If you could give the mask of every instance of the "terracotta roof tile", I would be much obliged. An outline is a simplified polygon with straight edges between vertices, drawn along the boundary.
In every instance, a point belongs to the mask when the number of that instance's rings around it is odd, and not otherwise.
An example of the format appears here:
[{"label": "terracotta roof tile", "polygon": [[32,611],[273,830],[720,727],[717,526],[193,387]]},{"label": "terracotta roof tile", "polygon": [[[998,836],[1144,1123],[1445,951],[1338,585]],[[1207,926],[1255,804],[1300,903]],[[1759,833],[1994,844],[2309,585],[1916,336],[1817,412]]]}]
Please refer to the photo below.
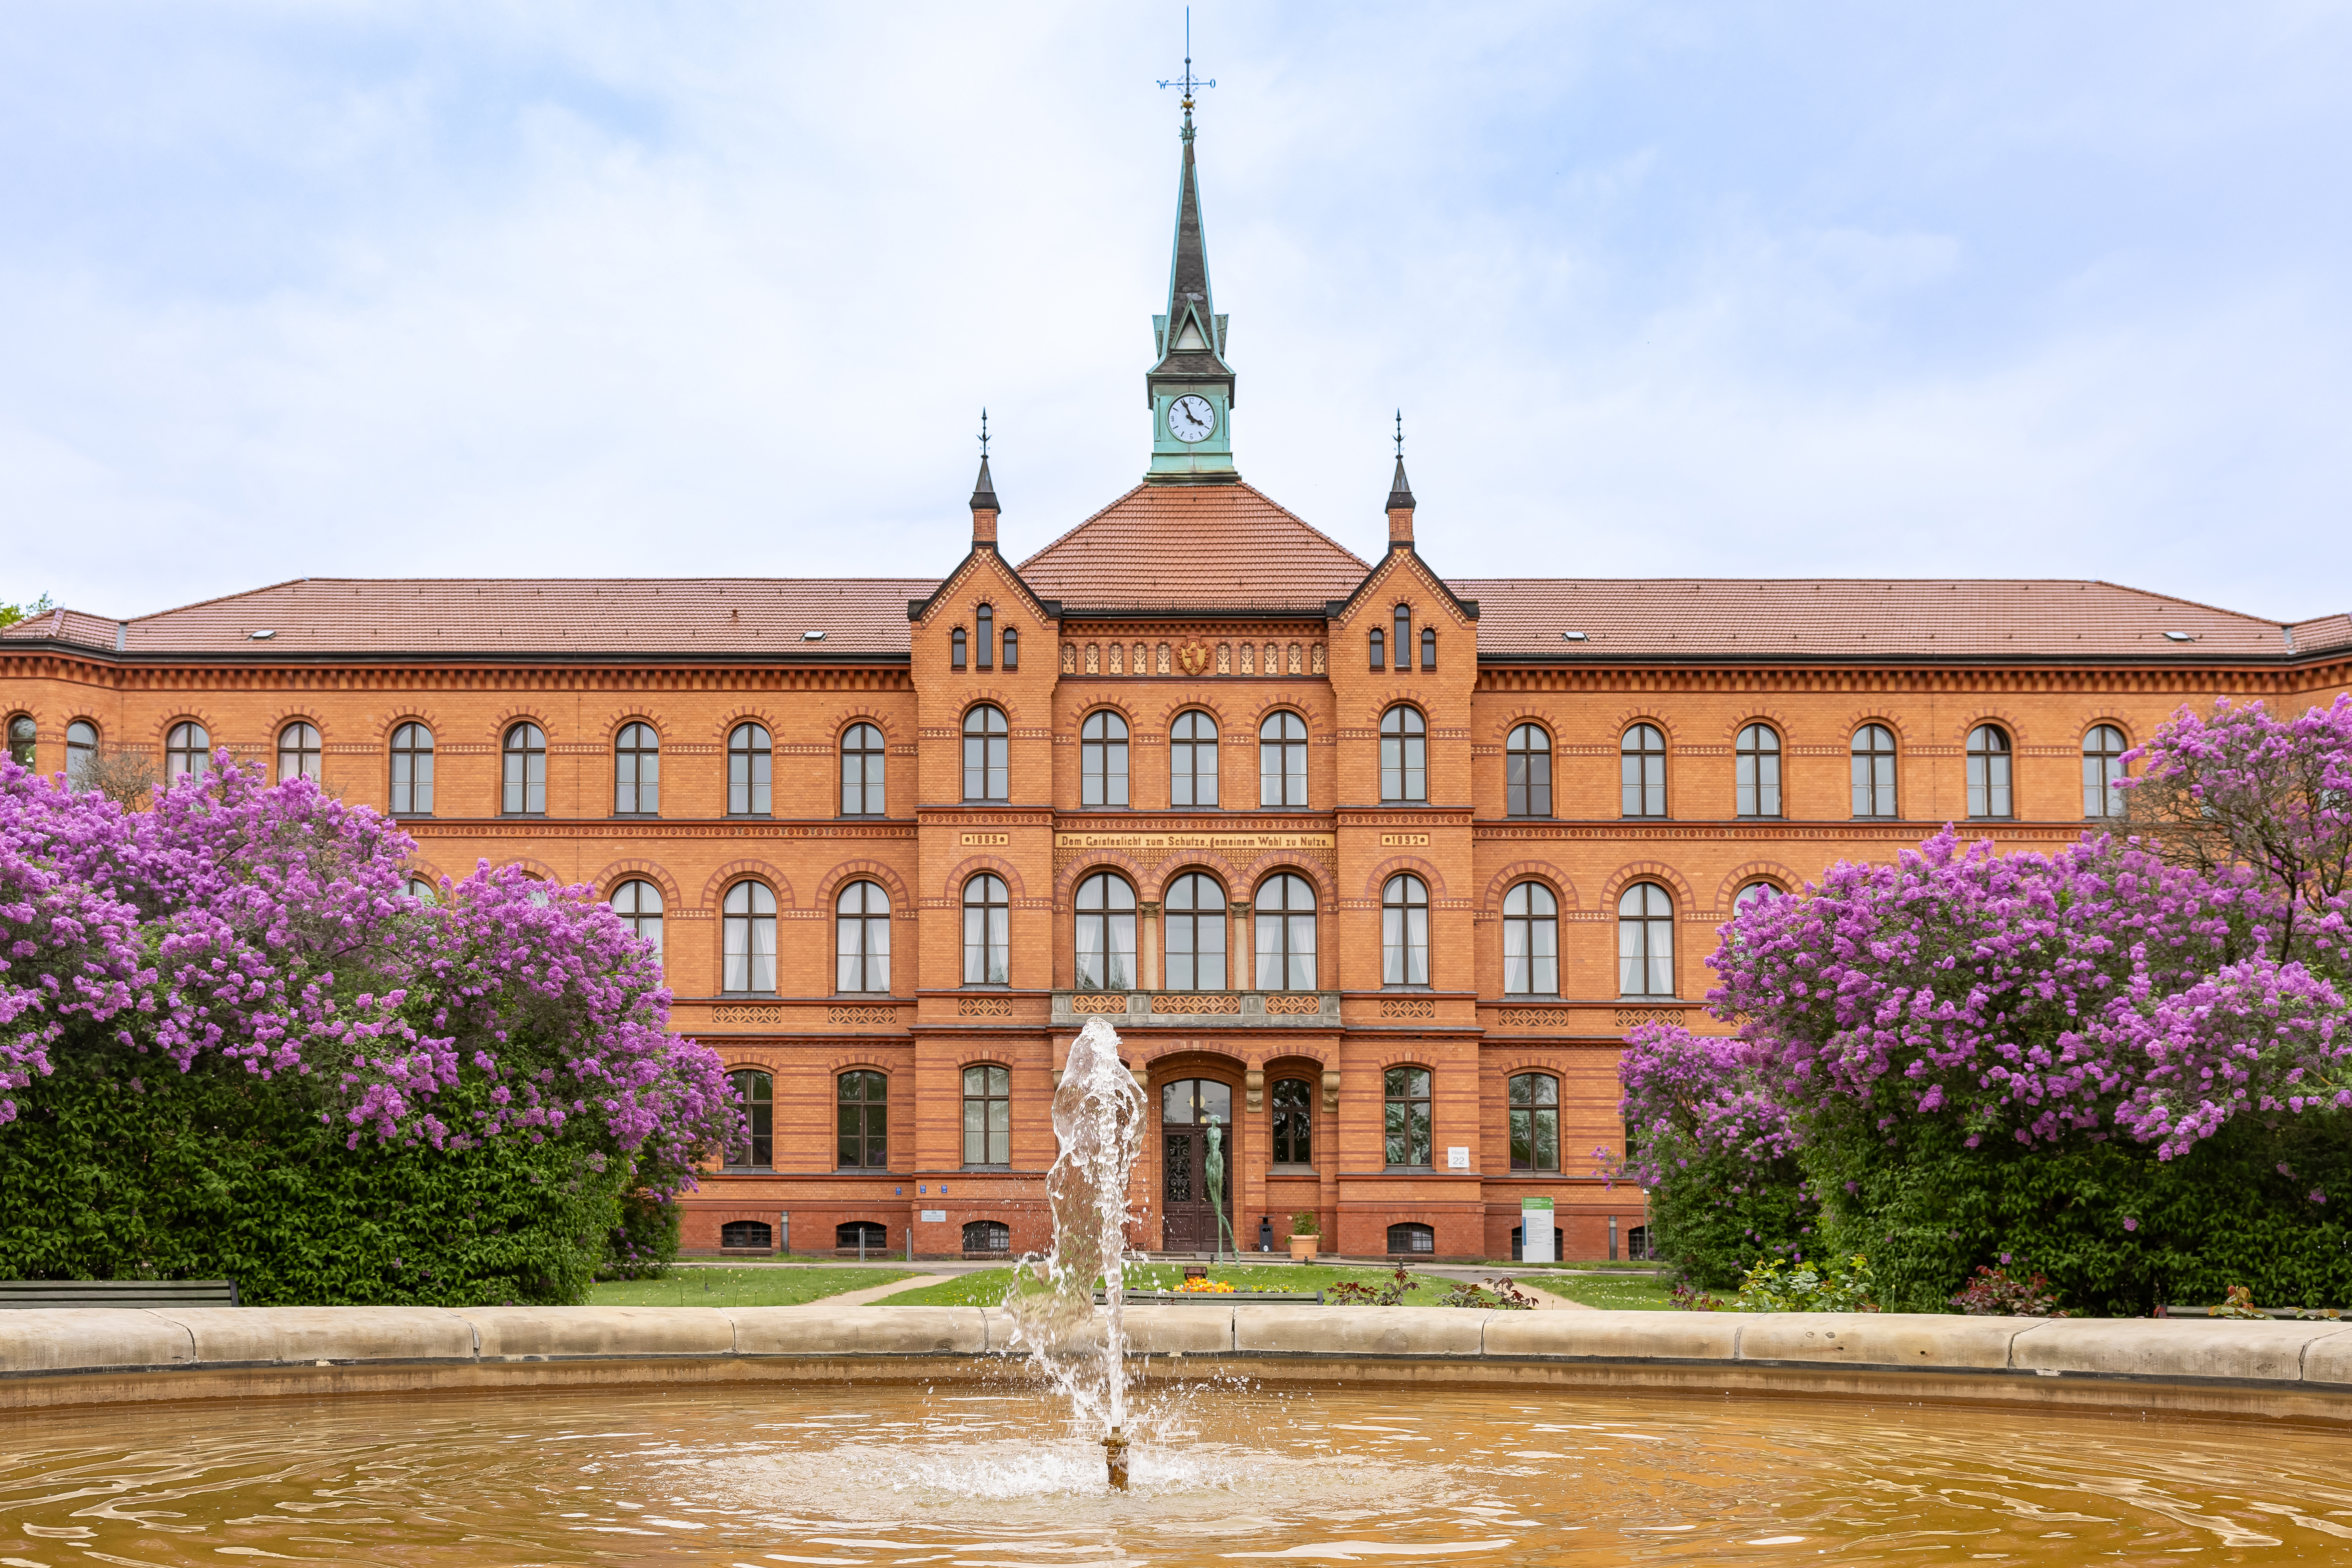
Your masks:
[{"label": "terracotta roof tile", "polygon": [[112,619],[61,607],[26,618],[0,631],[0,638],[50,639],[110,649],[115,647],[119,623]]},{"label": "terracotta roof tile", "polygon": [[1066,613],[1167,613],[1189,610],[1322,610],[1327,602],[1352,592],[1370,568],[1366,563],[1246,483],[1211,485],[1139,485],[1019,564],[1019,574],[1040,595],[1062,600]]},{"label": "terracotta roof tile", "polygon": [[2300,653],[2310,653],[2352,647],[2352,615],[2337,614],[2294,623],[2286,628],[2295,650]]},{"label": "terracotta roof tile", "polygon": [[[1483,579],[1453,581],[1455,593],[1481,603],[1481,655],[1619,658],[1627,657],[1769,658],[1777,656],[1943,658],[2179,656],[2189,658],[2284,655],[2290,650],[2281,624],[2104,582],[2017,580]],[[1571,630],[1587,634],[1581,642],[1562,637]],[[2187,633],[2191,641],[2174,641],[2167,632]]]}]

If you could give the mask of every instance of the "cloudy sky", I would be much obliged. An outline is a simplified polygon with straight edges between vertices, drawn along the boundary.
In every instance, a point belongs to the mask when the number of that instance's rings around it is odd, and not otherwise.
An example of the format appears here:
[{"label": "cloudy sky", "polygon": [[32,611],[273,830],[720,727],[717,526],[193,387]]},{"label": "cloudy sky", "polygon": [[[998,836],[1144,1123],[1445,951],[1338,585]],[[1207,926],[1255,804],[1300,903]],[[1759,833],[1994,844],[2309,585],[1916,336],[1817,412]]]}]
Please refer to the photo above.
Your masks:
[{"label": "cloudy sky", "polygon": [[[1174,188],[1178,5],[417,4],[61,1],[0,7],[0,593],[127,616],[291,576],[350,574],[895,574],[944,570],[961,551],[979,408],[990,408],[1009,551],[1025,553],[1123,491],[1145,465],[1150,318],[1163,298]],[[1423,552],[1456,574],[2101,576],[2283,618],[2352,608],[2351,5],[2322,0],[1973,5],[1200,4],[1193,7],[1210,258],[1240,377],[1234,438],[1244,476],[1360,552],[1378,548],[1391,409],[1404,407]]]}]

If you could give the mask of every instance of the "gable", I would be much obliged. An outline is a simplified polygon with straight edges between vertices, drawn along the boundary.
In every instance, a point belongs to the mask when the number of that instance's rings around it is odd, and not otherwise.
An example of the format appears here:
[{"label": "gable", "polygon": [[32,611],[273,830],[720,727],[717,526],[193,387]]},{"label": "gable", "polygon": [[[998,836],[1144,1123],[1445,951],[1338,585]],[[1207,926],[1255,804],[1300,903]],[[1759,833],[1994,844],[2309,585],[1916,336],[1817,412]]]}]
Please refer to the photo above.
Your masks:
[{"label": "gable", "polygon": [[1062,602],[1066,613],[1322,612],[1330,600],[1348,595],[1365,578],[1368,563],[1251,486],[1238,483],[1139,485],[1020,563],[1019,575],[1037,593]]}]

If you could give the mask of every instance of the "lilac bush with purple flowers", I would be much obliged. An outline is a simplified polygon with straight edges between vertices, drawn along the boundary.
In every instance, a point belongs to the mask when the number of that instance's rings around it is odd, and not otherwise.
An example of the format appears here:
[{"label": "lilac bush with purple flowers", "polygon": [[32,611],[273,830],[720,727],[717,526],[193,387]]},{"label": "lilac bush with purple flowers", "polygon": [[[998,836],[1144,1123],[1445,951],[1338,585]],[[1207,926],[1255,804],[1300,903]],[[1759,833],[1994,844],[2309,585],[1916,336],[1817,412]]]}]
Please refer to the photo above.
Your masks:
[{"label": "lilac bush with purple flowers", "polygon": [[[300,1118],[322,1140],[363,1163],[403,1154],[472,1172],[508,1168],[616,1205],[632,1191],[660,1201],[692,1184],[694,1169],[732,1135],[740,1118],[715,1053],[667,1029],[667,997],[655,956],[586,889],[548,889],[513,868],[479,869],[428,903],[404,895],[409,838],[373,810],[341,805],[302,778],[270,787],[226,759],[204,779],[178,781],[142,814],[0,762],[0,1162],[18,1141],[66,1136],[82,1114],[67,1086],[78,1083],[105,1106],[218,1089]],[[0,1266],[59,1268],[124,1266],[46,1253],[37,1216],[12,1211],[0,1220]],[[411,1243],[394,1256],[409,1286],[430,1267]],[[142,1184],[129,1175],[108,1188],[127,1203]]]},{"label": "lilac bush with purple flowers", "polygon": [[[1703,1200],[1677,1173],[1704,1166],[1713,1192],[1727,1169],[1794,1172],[1822,1199],[1817,1225],[1825,1245],[1871,1254],[1888,1299],[1929,1310],[1997,1253],[2015,1253],[2088,1306],[2143,1306],[2170,1289],[2208,1294],[2204,1274],[2228,1258],[2240,1279],[2260,1256],[2267,1300],[2352,1293],[2352,1249],[2327,1211],[2327,1193],[2351,1175],[2352,1037],[2347,917],[2352,901],[2352,698],[2282,721],[2254,704],[2179,714],[2140,751],[2126,834],[2092,834],[2058,853],[2000,856],[1947,829],[1889,865],[1839,863],[1802,896],[1752,904],[1724,929],[1710,1007],[1740,1027],[1728,1041],[1655,1028],[1630,1039],[1622,1072],[1633,1174],[1664,1190],[1664,1242]],[[1755,1251],[1802,1250],[1801,1229]]]}]

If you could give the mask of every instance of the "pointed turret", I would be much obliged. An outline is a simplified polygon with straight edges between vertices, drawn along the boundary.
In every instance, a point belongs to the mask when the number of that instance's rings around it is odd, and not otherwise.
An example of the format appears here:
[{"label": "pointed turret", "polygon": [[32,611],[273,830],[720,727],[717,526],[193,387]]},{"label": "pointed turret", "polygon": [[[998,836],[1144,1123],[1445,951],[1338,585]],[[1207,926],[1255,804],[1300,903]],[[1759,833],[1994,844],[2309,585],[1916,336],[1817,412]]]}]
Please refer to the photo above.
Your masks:
[{"label": "pointed turret", "polygon": [[983,407],[979,438],[982,448],[981,464],[970,502],[972,517],[972,543],[993,546],[997,541],[997,527],[1000,507],[993,488],[988,452],[989,438],[987,411]]},{"label": "pointed turret", "polygon": [[1410,545],[1413,541],[1412,519],[1415,503],[1400,453],[1396,459],[1391,489],[1386,503],[1390,541],[1392,546],[1401,543]]},{"label": "pointed turret", "polygon": [[1155,420],[1153,454],[1146,479],[1155,482],[1232,482],[1240,478],[1233,464],[1229,423],[1234,395],[1234,374],[1225,358],[1227,319],[1214,312],[1199,190],[1192,99],[1184,99],[1176,224],[1166,313],[1155,318],[1155,364],[1147,375],[1147,393]]}]

